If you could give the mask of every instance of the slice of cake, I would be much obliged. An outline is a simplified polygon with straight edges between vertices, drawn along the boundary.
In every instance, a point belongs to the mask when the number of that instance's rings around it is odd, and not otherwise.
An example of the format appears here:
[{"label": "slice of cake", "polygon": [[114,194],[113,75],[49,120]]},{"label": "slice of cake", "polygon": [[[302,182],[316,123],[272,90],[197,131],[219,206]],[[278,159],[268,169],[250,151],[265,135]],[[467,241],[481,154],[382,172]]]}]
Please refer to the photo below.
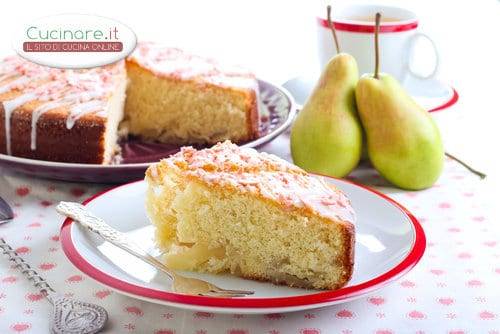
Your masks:
[{"label": "slice of cake", "polygon": [[354,255],[354,212],[347,197],[335,187],[291,164],[272,155],[238,147],[228,141],[203,150],[196,150],[187,146],[178,153],[151,166],[145,174],[148,185],[146,204],[148,214],[156,229],[157,246],[165,252],[164,261],[172,269],[219,273],[228,272],[242,277],[298,287],[321,289],[337,289],[346,284],[352,275]]},{"label": "slice of cake", "polygon": [[178,49],[165,47],[150,43],[139,43],[134,52],[127,60],[127,70],[130,83],[127,92],[126,116],[129,133],[148,139],[177,144],[213,144],[227,139],[237,142],[250,141],[258,136],[258,85],[254,75],[242,68],[223,66],[210,59],[203,58],[188,54]]},{"label": "slice of cake", "polygon": [[27,61],[17,56],[10,56],[0,63],[0,153],[28,158],[66,162],[108,164],[114,158],[117,147],[117,127],[123,116],[123,105],[125,100],[126,78],[124,62],[88,70],[67,70],[45,67]]}]

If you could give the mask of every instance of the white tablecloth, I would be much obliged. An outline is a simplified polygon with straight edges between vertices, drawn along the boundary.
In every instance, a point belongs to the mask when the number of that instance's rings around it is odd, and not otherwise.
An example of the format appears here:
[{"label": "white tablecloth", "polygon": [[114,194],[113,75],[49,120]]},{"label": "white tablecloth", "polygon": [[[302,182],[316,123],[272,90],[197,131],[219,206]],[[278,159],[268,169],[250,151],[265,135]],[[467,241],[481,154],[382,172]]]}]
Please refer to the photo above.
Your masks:
[{"label": "white tablecloth", "polygon": [[[187,311],[157,305],[127,297],[112,291],[82,274],[66,259],[59,242],[59,229],[63,219],[53,209],[59,200],[80,201],[109,186],[69,183],[29,178],[0,170],[0,195],[14,206],[16,217],[14,221],[0,227],[0,233],[21,255],[41,272],[59,292],[104,306],[109,311],[110,318],[106,333],[188,333],[199,334],[218,333],[239,334],[262,333],[274,334],[295,333],[305,334],[330,333],[420,333],[500,333],[500,235],[497,221],[492,220],[486,181],[481,181],[454,162],[447,161],[445,171],[436,185],[428,190],[417,192],[406,192],[391,188],[371,168],[361,168],[352,175],[355,180],[375,186],[405,206],[417,216],[426,232],[428,242],[426,253],[418,265],[406,276],[371,295],[348,303],[322,309],[284,314],[246,315],[233,314],[227,315]],[[51,306],[3,257],[0,261],[0,333],[46,333]],[[287,136],[283,135],[261,149],[289,159]]]}]

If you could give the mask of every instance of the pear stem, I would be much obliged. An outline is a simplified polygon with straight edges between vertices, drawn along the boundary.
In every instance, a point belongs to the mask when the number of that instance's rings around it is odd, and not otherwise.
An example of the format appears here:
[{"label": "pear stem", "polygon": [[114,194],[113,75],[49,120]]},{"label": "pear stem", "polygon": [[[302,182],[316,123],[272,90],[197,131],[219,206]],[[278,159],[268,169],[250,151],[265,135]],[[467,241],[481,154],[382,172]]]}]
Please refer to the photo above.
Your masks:
[{"label": "pear stem", "polygon": [[469,165],[463,161],[451,154],[447,152],[445,152],[445,155],[453,160],[457,162],[474,174],[478,176],[480,179],[484,179],[488,176],[486,174],[479,171],[473,168]]},{"label": "pear stem", "polygon": [[337,53],[337,54],[340,53],[340,49],[338,40],[335,27],[334,26],[331,19],[331,7],[329,4],[327,7],[327,19],[329,27],[332,32],[332,33],[334,40]]},{"label": "pear stem", "polygon": [[379,33],[380,27],[381,15],[380,13],[376,13],[375,20],[375,32],[374,36],[375,42],[375,65],[374,78],[379,79]]}]

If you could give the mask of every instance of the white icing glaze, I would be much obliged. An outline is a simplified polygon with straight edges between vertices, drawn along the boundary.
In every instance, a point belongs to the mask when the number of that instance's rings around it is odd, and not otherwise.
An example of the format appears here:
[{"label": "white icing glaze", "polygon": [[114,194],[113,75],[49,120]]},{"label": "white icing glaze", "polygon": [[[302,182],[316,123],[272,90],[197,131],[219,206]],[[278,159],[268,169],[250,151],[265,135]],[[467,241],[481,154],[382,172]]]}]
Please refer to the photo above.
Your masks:
[{"label": "white icing glaze", "polygon": [[7,154],[11,156],[11,146],[10,123],[12,113],[15,109],[30,101],[31,101],[35,98],[35,94],[29,93],[27,94],[23,94],[15,98],[8,101],[3,102],[5,122],[6,149]]},{"label": "white icing glaze", "polygon": [[239,191],[259,194],[264,197],[280,203],[285,207],[304,208],[330,219],[350,222],[354,222],[355,217],[354,212],[345,194],[326,183],[323,179],[309,175],[301,169],[273,155],[258,152],[252,149],[239,147],[227,141],[211,148],[198,151],[191,147],[182,148],[180,152],[161,162],[180,172],[200,179],[209,184],[231,187]]},{"label": "white icing glaze", "polygon": [[103,101],[97,100],[93,100],[79,104],[71,109],[71,113],[69,115],[66,120],[66,125],[67,129],[71,129],[74,125],[76,121],[84,115],[98,111],[100,109],[102,109],[105,104]]},{"label": "white icing glaze", "polygon": [[13,89],[18,86],[22,86],[23,84],[27,83],[29,79],[26,77],[20,77],[18,78],[13,80],[1,86],[0,87],[0,94],[7,92]]},{"label": "white icing glaze", "polygon": [[27,61],[17,56],[9,56],[0,63],[0,94],[12,91],[16,92],[13,98],[0,97],[0,101],[4,106],[5,120],[6,146],[7,154],[11,154],[11,123],[12,113],[18,108],[31,101],[37,101],[41,104],[32,110],[30,148],[36,151],[37,123],[43,114],[57,108],[64,107],[67,112],[66,124],[68,129],[72,128],[78,119],[90,113],[95,113],[101,117],[106,117],[107,100],[124,74],[123,61],[116,65],[84,70],[71,70],[57,69],[41,66]]},{"label": "white icing glaze", "polygon": [[138,44],[134,52],[129,59],[158,75],[171,76],[185,80],[189,79],[202,83],[207,83],[227,87],[235,87],[254,90],[257,90],[257,83],[254,75],[246,69],[236,66],[229,66],[220,64],[212,59],[204,58],[189,54],[179,49],[167,47],[153,43],[147,42],[143,42]]}]

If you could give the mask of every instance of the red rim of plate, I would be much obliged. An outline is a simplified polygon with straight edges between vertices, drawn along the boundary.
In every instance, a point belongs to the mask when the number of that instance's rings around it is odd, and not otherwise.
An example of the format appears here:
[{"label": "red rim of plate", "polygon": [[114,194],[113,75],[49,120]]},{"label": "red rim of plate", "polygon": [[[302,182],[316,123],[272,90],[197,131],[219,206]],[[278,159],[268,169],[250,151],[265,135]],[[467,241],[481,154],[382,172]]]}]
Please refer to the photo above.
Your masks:
[{"label": "red rim of plate", "polygon": [[[332,21],[333,24],[336,30],[341,31],[355,32],[362,33],[374,33],[375,29],[374,25],[370,23],[366,24],[355,23],[355,21]],[[379,32],[382,33],[389,33],[402,32],[412,30],[418,28],[418,21],[414,19],[395,24],[381,24]],[[329,24],[327,20],[321,17],[317,17],[317,21],[319,25],[325,28],[329,28]]]},{"label": "red rim of plate", "polygon": [[450,107],[454,105],[459,99],[459,95],[455,88],[451,87],[453,91],[453,94],[451,98],[446,102],[441,105],[427,111],[430,112],[434,112],[449,108]]},{"label": "red rim of plate", "polygon": [[[375,290],[397,279],[405,274],[417,264],[423,255],[426,247],[426,240],[424,232],[417,219],[404,207],[384,194],[363,185],[347,180],[341,180],[369,191],[391,203],[402,211],[410,220],[415,231],[415,240],[412,248],[404,259],[397,265],[390,270],[368,281],[355,285],[342,288],[337,290],[320,292],[315,294],[288,297],[266,298],[223,298],[185,295],[147,288],[118,279],[98,269],[81,256],[75,247],[71,235],[71,226],[73,222],[70,218],[66,219],[61,228],[60,236],[63,249],[69,260],[81,271],[101,283],[124,293],[168,302],[199,306],[231,308],[252,308],[257,309],[264,308],[289,307],[310,305],[351,299]],[[113,190],[139,182],[145,182],[141,180],[125,184],[99,193],[85,200],[82,204],[86,205],[106,193]]]}]

